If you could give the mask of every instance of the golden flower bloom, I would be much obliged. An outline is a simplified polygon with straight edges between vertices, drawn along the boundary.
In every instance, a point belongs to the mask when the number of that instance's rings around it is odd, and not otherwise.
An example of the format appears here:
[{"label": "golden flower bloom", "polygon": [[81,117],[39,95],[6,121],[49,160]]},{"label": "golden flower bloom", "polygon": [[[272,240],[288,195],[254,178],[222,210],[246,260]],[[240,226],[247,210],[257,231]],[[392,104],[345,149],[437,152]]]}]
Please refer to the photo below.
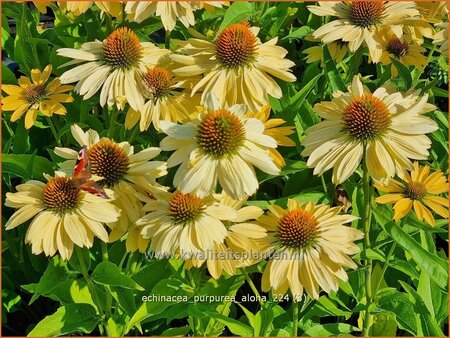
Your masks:
[{"label": "golden flower bloom", "polygon": [[159,65],[148,69],[146,73],[140,75],[141,91],[144,97],[147,101],[139,111],[130,108],[126,116],[125,127],[130,130],[140,119],[140,131],[146,131],[152,122],[156,130],[160,131],[159,121],[182,122],[186,121],[190,119],[190,114],[194,112],[200,101],[200,96],[195,94],[192,98],[184,88],[192,88],[189,85],[190,81],[177,79],[173,76],[171,68],[168,66]]},{"label": "golden flower bloom", "polygon": [[214,192],[218,182],[226,193],[231,197],[235,199],[254,194],[259,185],[253,166],[255,166],[268,174],[277,175],[280,171],[270,156],[269,149],[278,147],[275,139],[264,134],[265,128],[263,123],[258,119],[246,117],[247,108],[243,105],[235,105],[229,108],[223,108],[213,94],[208,94],[206,101],[206,110],[201,112],[198,117],[187,123],[180,125],[165,121],[160,121],[160,127],[168,136],[161,141],[160,148],[166,151],[176,151],[168,158],[168,168],[181,164],[174,177],[174,186],[179,190],[185,193],[194,193],[202,198]]},{"label": "golden flower bloom", "polygon": [[357,229],[343,225],[358,219],[354,216],[345,214],[339,214],[341,208],[337,207],[331,208],[327,205],[316,205],[310,202],[301,205],[296,201],[289,198],[287,210],[275,205],[269,206],[269,213],[259,218],[257,223],[267,230],[268,236],[264,239],[271,247],[273,253],[263,273],[262,280],[262,290],[284,295],[289,289],[296,300],[303,295],[304,290],[314,299],[318,299],[321,287],[326,293],[338,290],[338,280],[346,281],[348,277],[343,267],[355,269],[357,265],[347,256],[359,253],[360,249],[352,242],[363,238],[363,233]]},{"label": "golden flower bloom", "polygon": [[[81,247],[93,247],[94,236],[108,243],[108,234],[104,226],[105,223],[117,222],[121,211],[111,203],[111,199],[105,199],[83,191],[73,182],[71,177],[67,177],[62,173],[56,172],[55,178],[49,177],[48,184],[33,180],[17,186],[17,193],[7,193],[5,206],[18,209],[5,224],[6,230],[10,230],[33,218],[33,220],[27,230],[24,242],[32,244],[32,253],[37,255],[44,252],[46,256],[52,256],[58,251],[63,259],[70,259],[75,245]],[[105,190],[110,198],[115,197],[111,191]]]},{"label": "golden flower bloom", "polygon": [[394,220],[397,221],[403,218],[413,209],[419,221],[425,220],[429,224],[435,226],[435,220],[430,209],[442,217],[448,219],[448,199],[437,195],[447,193],[448,191],[448,183],[446,178],[441,171],[435,171],[430,173],[430,166],[419,166],[418,162],[415,162],[413,170],[409,173],[405,172],[403,181],[398,181],[394,179],[390,179],[387,183],[383,184],[375,182],[375,187],[380,191],[388,193],[376,198],[376,202],[383,204],[394,204]]},{"label": "golden flower bloom", "polygon": [[137,226],[142,227],[142,235],[146,238],[150,239],[150,250],[163,255],[178,254],[182,257],[189,257],[214,248],[215,243],[223,243],[228,231],[222,221],[227,220],[235,219],[237,215],[236,211],[231,207],[224,205],[220,205],[211,197],[201,198],[192,194],[177,191],[173,193],[165,192],[160,192],[155,196],[158,199],[150,202],[144,207],[144,211],[148,213],[136,222]]},{"label": "golden flower bloom", "polygon": [[177,51],[183,54],[172,54],[171,58],[182,66],[174,70],[174,74],[188,78],[203,74],[203,77],[192,90],[192,94],[203,88],[202,103],[206,98],[206,93],[214,93],[220,101],[229,106],[237,104],[246,104],[250,111],[257,111],[263,106],[268,104],[268,95],[279,99],[282,94],[281,89],[271,76],[293,83],[296,79],[289,69],[295,65],[292,61],[285,59],[287,52],[284,48],[276,46],[277,37],[263,44],[258,37],[259,27],[252,27],[246,22],[229,26],[222,31],[213,43],[199,34],[198,38],[191,38],[186,41],[178,41],[181,47]]},{"label": "golden flower bloom", "polygon": [[368,47],[371,58],[377,63],[381,55],[381,46],[374,38],[379,28],[384,27],[390,27],[398,37],[402,34],[402,25],[405,19],[415,18],[419,16],[415,2],[408,1],[403,2],[395,1],[367,1],[363,1],[337,2],[321,2],[317,5],[308,6],[308,9],[314,14],[321,16],[334,16],[338,18],[326,24],[317,29],[313,34],[314,38],[319,38],[325,43],[329,43],[340,39],[349,43],[348,45],[350,52],[354,52],[364,43]]},{"label": "golden flower bloom", "polygon": [[380,43],[382,47],[382,55],[380,59],[380,62],[385,65],[392,64],[391,69],[391,73],[393,77],[398,77],[398,71],[396,67],[392,62],[391,58],[396,60],[408,67],[413,66],[417,69],[422,71],[427,64],[427,57],[421,54],[427,51],[425,48],[419,45],[413,43],[411,36],[405,35],[399,38],[392,32],[388,30],[383,30],[376,38]]},{"label": "golden flower bloom", "polygon": [[73,102],[73,98],[67,92],[71,91],[74,87],[69,85],[61,85],[60,78],[55,78],[46,85],[52,70],[52,65],[47,65],[42,72],[38,69],[31,70],[31,80],[25,76],[21,76],[18,81],[19,86],[4,84],[0,88],[9,96],[2,98],[2,111],[14,111],[10,119],[12,122],[16,121],[25,114],[25,127],[28,129],[32,127],[37,118],[38,111],[44,115],[50,117],[54,114],[63,115],[67,113],[66,109],[61,103]]},{"label": "golden flower bloom", "polygon": [[100,103],[103,107],[106,103],[110,106],[116,104],[119,109],[123,109],[127,101],[133,109],[138,110],[143,106],[144,100],[137,81],[146,70],[146,68],[156,65],[160,59],[170,53],[169,49],[161,49],[149,42],[141,42],[133,31],[125,26],[113,31],[103,42],[97,41],[82,44],[80,49],[62,48],[57,50],[58,55],[75,59],[61,66],[66,66],[83,63],[61,74],[61,83],[70,83],[77,82],[75,89],[85,100],[91,97],[101,88],[100,97]]},{"label": "golden flower bloom", "polygon": [[221,7],[228,2],[212,1],[134,1],[128,1],[125,9],[132,21],[141,22],[153,15],[160,16],[164,27],[166,31],[171,31],[174,29],[177,19],[187,28],[194,25],[195,23],[194,11],[204,7],[210,10],[215,7]]},{"label": "golden flower bloom", "polygon": [[[295,146],[295,142],[291,140],[288,136],[295,133],[295,127],[289,126],[280,126],[286,122],[286,121],[280,118],[269,119],[271,107],[267,105],[262,107],[260,111],[254,112],[249,112],[245,115],[249,118],[255,118],[260,120],[264,125],[265,129],[264,134],[273,137],[277,143],[278,146],[292,147]],[[277,166],[281,168],[285,166],[285,161],[281,154],[275,149],[269,149],[270,154]]]},{"label": "golden flower bloom", "polygon": [[[134,147],[127,142],[117,143],[107,138],[100,138],[97,132],[91,129],[85,132],[77,125],[71,125],[71,131],[73,136],[80,146],[87,146],[92,174],[99,179],[97,183],[114,191],[116,198],[112,203],[122,210],[122,215],[116,222],[109,224],[112,231],[110,235],[110,241],[114,241],[122,237],[135,223],[143,215],[142,208],[144,204],[150,202],[154,193],[162,188],[155,180],[167,174],[166,163],[161,161],[149,161],[159,155],[161,149],[154,147],[148,148],[134,154]],[[67,148],[56,147],[54,152],[59,156],[67,160],[61,165],[61,169],[66,172],[72,172],[78,155],[78,151]],[[145,252],[144,243],[137,245],[137,237],[129,236],[126,243],[128,251],[133,251],[138,248]]]},{"label": "golden flower bloom", "polygon": [[200,255],[186,260],[185,268],[197,267],[201,267],[205,262],[209,272],[213,278],[218,279],[224,272],[229,275],[234,275],[238,268],[249,266],[255,264],[265,258],[258,243],[267,236],[265,229],[260,226],[249,221],[257,219],[263,214],[263,210],[255,206],[242,207],[248,197],[246,196],[239,200],[233,200],[224,193],[214,196],[219,204],[233,208],[236,212],[236,217],[227,221],[223,221],[227,229],[227,234],[223,243],[215,242],[213,248],[207,252],[203,252],[204,258],[202,259]]},{"label": "golden flower bloom", "polygon": [[314,174],[319,175],[334,167],[332,178],[333,183],[338,184],[349,178],[359,165],[365,152],[365,161],[370,175],[376,180],[380,180],[397,175],[402,175],[405,169],[412,169],[411,159],[427,159],[429,154],[427,149],[431,146],[431,141],[425,134],[435,131],[438,127],[435,121],[423,115],[435,109],[434,105],[427,103],[428,96],[418,97],[416,93],[405,96],[398,92],[389,94],[383,86],[371,93],[361,82],[359,76],[355,76],[352,83],[348,88],[349,92],[344,93],[340,91],[336,92],[332,101],[319,103],[314,106],[315,110],[324,120],[318,124],[307,129],[302,143],[305,147],[301,155],[309,157],[307,165],[314,168]]}]

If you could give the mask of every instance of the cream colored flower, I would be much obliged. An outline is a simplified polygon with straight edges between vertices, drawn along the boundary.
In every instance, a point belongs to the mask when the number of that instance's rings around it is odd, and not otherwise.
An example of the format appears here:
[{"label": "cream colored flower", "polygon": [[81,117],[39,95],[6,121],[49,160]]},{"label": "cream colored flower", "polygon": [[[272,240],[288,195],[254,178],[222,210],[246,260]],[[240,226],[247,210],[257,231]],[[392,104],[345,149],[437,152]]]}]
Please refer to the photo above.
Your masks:
[{"label": "cream colored flower", "polygon": [[306,130],[302,143],[305,148],[301,154],[309,157],[307,164],[314,169],[314,174],[319,175],[334,167],[332,178],[333,183],[338,184],[346,180],[358,167],[364,157],[370,175],[376,180],[380,180],[404,174],[404,169],[412,169],[411,159],[427,159],[429,154],[428,149],[431,145],[431,141],[425,134],[435,131],[438,127],[436,123],[424,114],[435,109],[434,105],[427,103],[428,96],[419,97],[416,93],[405,96],[400,93],[389,94],[383,86],[371,93],[361,82],[358,76],[355,76],[351,85],[346,93],[338,91],[331,102],[322,102],[315,105],[314,109],[324,120],[318,124]]},{"label": "cream colored flower", "polygon": [[287,51],[280,46],[276,46],[277,38],[272,39],[263,44],[257,36],[259,32],[259,27],[251,27],[245,22],[229,26],[220,33],[215,41],[211,42],[205,37],[199,34],[197,38],[192,38],[185,41],[177,41],[181,47],[177,51],[182,54],[172,54],[171,59],[180,64],[179,68],[174,69],[174,74],[188,78],[204,74],[203,77],[192,90],[192,95],[203,88],[202,102],[206,101],[206,93],[214,93],[220,101],[229,106],[237,104],[246,104],[250,111],[258,111],[263,106],[268,104],[269,95],[275,98],[281,98],[282,90],[272,77],[278,78],[283,81],[292,82],[296,80],[290,69],[296,64],[285,58]]},{"label": "cream colored flower", "polygon": [[328,43],[339,40],[350,43],[348,45],[350,52],[354,52],[364,43],[368,47],[371,58],[374,62],[378,62],[381,56],[381,46],[374,38],[380,28],[384,27],[388,27],[394,31],[397,36],[401,36],[402,32],[402,26],[405,20],[419,17],[415,2],[409,1],[352,1],[348,2],[340,1],[323,1],[316,5],[308,6],[308,9],[314,14],[321,16],[333,16],[338,18],[318,28],[312,35],[316,38],[320,38],[324,43]]},{"label": "cream colored flower", "polygon": [[220,206],[225,206],[233,208],[236,212],[236,217],[227,221],[223,222],[227,229],[227,234],[223,243],[215,242],[213,248],[207,252],[203,252],[205,258],[201,259],[200,255],[187,260],[185,264],[185,268],[197,267],[201,267],[205,262],[209,272],[213,278],[219,279],[223,273],[230,275],[236,274],[238,268],[250,266],[266,258],[261,248],[260,244],[267,235],[265,229],[258,225],[250,222],[258,218],[263,214],[263,210],[255,206],[243,206],[248,197],[247,196],[239,200],[233,200],[224,193],[214,195]]},{"label": "cream colored flower", "polygon": [[160,16],[165,30],[170,31],[174,29],[177,19],[187,28],[194,25],[195,23],[194,11],[204,7],[210,10],[215,7],[221,7],[227,4],[227,2],[214,1],[209,1],[205,2],[201,1],[128,1],[125,9],[130,18],[139,23],[153,15]]},{"label": "cream colored flower", "polygon": [[63,12],[67,12],[75,17],[79,16],[83,14],[90,8],[95,4],[101,11],[103,13],[107,13],[113,16],[118,18],[122,18],[123,12],[123,1],[59,1],[58,5]]},{"label": "cream colored flower", "polygon": [[144,238],[150,239],[150,250],[154,251],[158,254],[171,255],[181,255],[181,257],[195,257],[192,255],[213,249],[216,243],[223,243],[228,231],[222,221],[233,219],[237,217],[236,211],[230,207],[222,205],[218,205],[212,197],[201,198],[193,194],[183,193],[178,191],[174,193],[160,192],[157,196],[157,200],[149,202],[144,208],[146,215],[136,222],[137,226],[142,227],[142,234]]},{"label": "cream colored flower", "polygon": [[265,128],[263,123],[258,119],[246,117],[247,108],[243,105],[235,105],[229,108],[221,106],[214,94],[207,95],[205,111],[200,112],[198,118],[184,124],[180,125],[164,121],[160,121],[160,127],[168,136],[162,140],[160,146],[162,150],[175,152],[168,158],[168,167],[173,167],[181,164],[174,177],[174,186],[183,193],[194,193],[202,198],[214,192],[218,183],[229,196],[235,199],[254,194],[258,187],[258,181],[253,167],[255,166],[265,172],[276,176],[280,171],[270,156],[269,149],[276,148],[277,144],[274,138],[264,134]]},{"label": "cream colored flower", "polygon": [[352,242],[363,238],[363,233],[357,229],[343,225],[358,219],[354,216],[345,214],[339,215],[340,207],[331,208],[327,205],[308,203],[301,205],[296,200],[288,199],[288,210],[275,205],[269,206],[269,213],[259,218],[257,223],[266,229],[268,233],[266,240],[271,246],[273,253],[263,273],[262,280],[262,291],[271,291],[276,295],[285,294],[289,289],[294,298],[298,300],[305,290],[313,299],[318,299],[321,288],[327,293],[339,290],[338,280],[346,281],[348,278],[344,268],[350,268],[354,269],[358,266],[347,256],[359,253],[360,249]]},{"label": "cream colored flower", "polygon": [[[48,184],[33,180],[17,186],[17,193],[7,193],[5,206],[18,209],[7,222],[5,226],[6,230],[10,230],[33,218],[25,236],[25,242],[32,244],[32,253],[37,255],[44,252],[46,256],[52,256],[58,251],[62,258],[66,260],[71,258],[74,246],[91,248],[96,237],[103,241],[108,243],[108,233],[103,225],[116,222],[120,216],[120,210],[111,203],[111,199],[105,199],[81,190],[74,182],[71,177],[67,177],[62,173],[57,172],[54,178],[48,176]],[[108,197],[114,198],[113,191],[106,190]]]},{"label": "cream colored flower", "polygon": [[[97,182],[100,186],[110,188],[117,197],[113,203],[122,210],[122,214],[118,221],[108,225],[113,229],[109,240],[114,241],[120,238],[131,228],[132,234],[127,241],[127,250],[132,251],[139,247],[140,251],[145,251],[144,244],[136,245],[136,238],[132,236],[134,224],[143,214],[142,208],[144,204],[150,202],[156,192],[163,189],[155,180],[167,174],[165,161],[149,161],[159,155],[160,149],[153,147],[134,153],[134,147],[127,142],[117,143],[107,138],[100,138],[97,132],[91,129],[85,132],[77,125],[71,125],[71,131],[73,136],[80,146],[87,146],[92,174],[101,179]],[[68,148],[55,148],[55,154],[67,160],[61,165],[61,169],[66,172],[72,172],[79,152]]]},{"label": "cream colored flower", "polygon": [[148,129],[151,123],[159,131],[159,121],[184,122],[191,119],[190,114],[196,110],[196,106],[200,105],[200,95],[190,96],[185,88],[192,88],[190,81],[177,79],[173,76],[170,65],[159,65],[149,68],[146,73],[141,74],[140,82],[142,86],[141,91],[144,97],[147,101],[139,111],[130,108],[127,114],[125,122],[125,127],[130,130],[139,120],[140,131],[144,131]]},{"label": "cream colored flower", "polygon": [[445,53],[448,54],[448,29],[449,23],[447,22],[443,22],[436,25],[436,26],[440,28],[441,30],[434,35],[433,38],[433,44],[440,46],[439,50],[440,49],[441,53]]},{"label": "cream colored flower", "polygon": [[140,42],[135,33],[127,27],[122,27],[115,30],[102,42],[98,41],[84,43],[80,49],[62,48],[57,50],[58,55],[74,59],[60,67],[77,64],[81,64],[63,73],[60,79],[62,83],[69,83],[78,82],[74,89],[86,100],[96,94],[101,87],[100,103],[103,107],[106,103],[110,106],[116,104],[119,109],[123,109],[127,101],[133,109],[138,110],[143,106],[144,100],[138,82],[142,74],[146,72],[146,68],[156,65],[161,58],[168,55],[170,51],[159,48],[151,42]]}]

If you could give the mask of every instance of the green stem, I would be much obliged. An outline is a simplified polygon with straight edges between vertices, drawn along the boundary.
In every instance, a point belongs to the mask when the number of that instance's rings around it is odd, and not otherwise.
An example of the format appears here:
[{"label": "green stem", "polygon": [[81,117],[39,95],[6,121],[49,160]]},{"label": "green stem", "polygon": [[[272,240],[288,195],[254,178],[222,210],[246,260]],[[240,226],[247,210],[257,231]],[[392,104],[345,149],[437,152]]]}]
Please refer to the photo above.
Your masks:
[{"label": "green stem", "polygon": [[104,261],[108,261],[109,259],[109,257],[107,249],[107,244],[105,242],[101,241],[102,260]]},{"label": "green stem", "polygon": [[171,31],[166,30],[165,33],[165,47],[166,49],[170,49],[170,39]]},{"label": "green stem", "polygon": [[298,330],[299,312],[299,302],[293,301],[292,305],[293,309],[293,336],[297,337],[298,335]]},{"label": "green stem", "polygon": [[328,191],[326,183],[323,175],[320,176],[321,178],[322,185],[325,195],[328,195]]},{"label": "green stem", "polygon": [[[89,290],[92,296],[93,300],[97,307],[99,314],[103,313],[103,309],[100,304],[101,304],[96,290],[91,278],[90,278],[82,253],[81,248],[77,247],[75,249],[80,265],[81,269],[81,272],[86,282]],[[103,335],[103,329],[102,325],[99,325],[100,334]]]},{"label": "green stem", "polygon": [[380,277],[375,288],[373,294],[375,298],[379,289],[385,273],[387,269],[389,266],[389,261],[396,247],[397,243],[395,242],[393,242],[393,243],[387,256],[386,255],[386,260]]},{"label": "green stem", "polygon": [[263,307],[264,303],[262,300],[262,299],[258,290],[247,272],[243,267],[241,270],[241,271],[244,276],[247,283],[248,283],[254,294],[257,298],[261,307]]},{"label": "green stem", "polygon": [[363,248],[365,260],[364,259],[365,273],[365,290],[366,302],[367,306],[365,312],[363,327],[363,336],[369,336],[370,323],[371,319],[371,315],[369,311],[369,307],[372,301],[371,286],[372,262],[368,257],[367,252],[371,245],[370,238],[371,205],[370,196],[370,178],[367,167],[366,162],[366,146],[364,146],[363,163],[363,192],[364,198],[362,220],[363,225],[364,229],[364,237]]},{"label": "green stem", "polygon": [[[21,16],[21,24],[24,28],[28,37],[33,39],[30,28],[28,25],[28,20],[26,19],[27,3],[23,3],[23,4]],[[31,44],[31,48],[35,63],[35,65],[38,69],[42,70],[41,68],[39,55],[38,54],[37,49],[35,44]]]},{"label": "green stem", "polygon": [[53,135],[58,146],[61,146],[61,142],[57,132],[54,124],[51,118],[46,116],[46,120],[50,128]]}]

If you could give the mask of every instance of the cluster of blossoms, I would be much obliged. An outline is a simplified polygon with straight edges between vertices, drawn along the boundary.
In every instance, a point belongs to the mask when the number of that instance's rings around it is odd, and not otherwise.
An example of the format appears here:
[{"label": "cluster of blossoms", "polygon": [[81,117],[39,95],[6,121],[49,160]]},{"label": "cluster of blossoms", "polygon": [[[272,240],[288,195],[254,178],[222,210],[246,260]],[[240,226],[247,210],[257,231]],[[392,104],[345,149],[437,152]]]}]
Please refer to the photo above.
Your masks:
[{"label": "cluster of blossoms", "polygon": [[[205,264],[213,277],[237,273],[238,269],[259,262],[267,252],[283,254],[281,259],[271,258],[263,274],[261,288],[279,293],[292,292],[295,297],[305,292],[317,299],[321,288],[328,293],[338,289],[338,281],[348,279],[344,268],[357,268],[350,256],[361,251],[355,243],[364,233],[349,224],[357,218],[329,205],[288,201],[287,210],[272,204],[266,213],[258,207],[245,205],[247,198],[255,194],[259,187],[256,170],[278,176],[285,163],[277,147],[296,145],[289,137],[294,131],[280,118],[270,119],[269,98],[282,98],[279,81],[294,82],[293,62],[286,58],[287,51],[277,44],[277,37],[263,43],[258,36],[259,28],[242,21],[226,27],[213,40],[196,32],[193,38],[176,42],[178,48],[172,51],[148,42],[141,42],[133,30],[125,26],[112,31],[105,40],[86,42],[78,48],[60,48],[57,55],[72,59],[61,67],[71,67],[45,87],[52,70],[50,66],[32,72],[32,82],[22,76],[18,85],[1,87],[9,96],[3,100],[3,110],[14,110],[11,120],[15,121],[26,112],[26,127],[31,128],[39,112],[47,116],[67,113],[61,103],[70,102],[72,89],[86,100],[97,95],[100,105],[126,111],[125,128],[132,129],[138,122],[141,133],[151,128],[167,135],[158,146],[136,151],[130,143],[101,138],[95,130],[84,131],[76,124],[70,128],[79,147],[75,149],[57,147],[54,152],[65,160],[47,183],[33,181],[17,186],[17,193],[7,193],[6,206],[20,209],[5,223],[8,231],[33,218],[24,240],[32,245],[32,253],[51,256],[58,252],[64,260],[71,257],[74,247],[92,247],[95,236],[104,242],[125,241],[127,251],[151,251],[183,257],[187,252],[186,267],[199,267]],[[419,219],[434,225],[434,218],[427,206],[443,217],[447,217],[446,199],[435,195],[446,192],[446,180],[441,172],[433,172],[413,161],[427,159],[431,141],[426,135],[439,127],[426,114],[436,109],[420,91],[401,93],[382,86],[371,93],[357,74],[346,92],[336,91],[331,101],[318,102],[313,108],[323,121],[305,131],[302,155],[317,176],[333,168],[332,181],[336,184],[346,181],[363,163],[379,190],[390,193],[377,198],[379,203],[395,203],[395,220],[402,218],[413,208]],[[399,2],[355,1],[351,2],[323,2],[307,8],[316,15],[338,17],[314,32],[313,37],[327,44],[332,55],[338,50],[341,60],[346,54],[367,46],[371,61],[387,64],[394,58],[405,65],[426,66],[420,39],[436,36],[444,51],[444,31],[436,32],[433,26],[445,10],[445,6]],[[166,31],[173,30],[177,18],[187,27],[194,25],[193,11],[228,5],[220,2],[168,2],[150,1],[125,3],[94,2],[105,13],[139,23],[154,15],[160,16]],[[72,175],[80,147],[86,147],[93,181],[104,189],[109,198],[105,199],[83,190]],[[79,15],[92,6],[91,2],[58,4],[73,15]],[[200,256],[206,252],[242,254],[249,251],[258,254],[234,259]],[[173,187],[162,186],[157,180],[174,167]],[[166,162],[154,160],[162,151],[171,152]],[[309,61],[320,60],[322,51],[319,58],[309,55]]]}]

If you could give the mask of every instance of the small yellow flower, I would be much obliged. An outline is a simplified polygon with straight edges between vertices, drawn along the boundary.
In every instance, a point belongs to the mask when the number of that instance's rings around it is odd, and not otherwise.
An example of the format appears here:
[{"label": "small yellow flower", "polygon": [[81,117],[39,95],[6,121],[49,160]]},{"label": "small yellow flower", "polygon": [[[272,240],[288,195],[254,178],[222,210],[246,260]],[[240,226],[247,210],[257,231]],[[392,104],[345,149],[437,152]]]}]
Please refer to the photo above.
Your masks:
[{"label": "small yellow flower", "polygon": [[38,111],[49,117],[54,114],[63,115],[67,113],[66,108],[60,103],[66,103],[74,101],[71,95],[65,92],[71,91],[74,87],[70,85],[61,85],[59,78],[55,78],[45,86],[45,84],[48,80],[52,70],[52,65],[47,65],[42,72],[38,69],[31,70],[31,80],[25,76],[21,76],[18,81],[19,86],[15,85],[2,85],[2,90],[9,95],[2,99],[2,107],[3,111],[14,111],[10,119],[12,122],[16,121],[26,113],[25,118],[25,127],[28,129],[32,127],[37,118]]},{"label": "small yellow flower", "polygon": [[437,195],[448,192],[448,185],[447,180],[441,171],[435,171],[430,173],[430,166],[419,166],[418,162],[414,162],[414,168],[410,173],[406,172],[404,181],[399,181],[392,179],[385,184],[375,183],[375,187],[386,194],[376,198],[376,202],[383,204],[394,204],[394,220],[397,221],[403,218],[413,209],[417,217],[420,221],[424,220],[429,224],[435,226],[435,220],[430,209],[447,220],[448,216],[448,199]]}]

